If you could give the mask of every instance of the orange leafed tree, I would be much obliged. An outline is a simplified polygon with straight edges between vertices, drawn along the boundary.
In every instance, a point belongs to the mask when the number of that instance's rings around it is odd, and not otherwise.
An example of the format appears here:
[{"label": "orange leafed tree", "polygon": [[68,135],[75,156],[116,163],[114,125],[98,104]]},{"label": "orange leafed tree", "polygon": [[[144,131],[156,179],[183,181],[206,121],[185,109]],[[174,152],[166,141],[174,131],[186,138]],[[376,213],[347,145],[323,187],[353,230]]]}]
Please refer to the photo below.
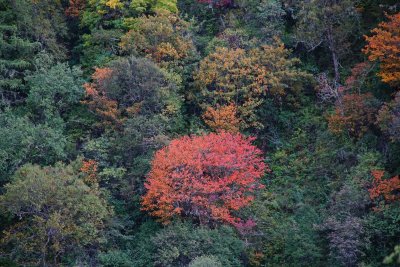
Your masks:
[{"label": "orange leafed tree", "polygon": [[108,68],[96,68],[92,76],[93,82],[84,84],[84,87],[86,91],[86,100],[82,102],[88,105],[90,109],[100,117],[102,126],[108,126],[119,127],[121,124],[121,120],[119,117],[118,103],[114,100],[108,98],[106,92],[107,80],[111,77],[112,73],[112,69]]},{"label": "orange leafed tree", "polygon": [[198,104],[204,111],[209,107],[216,108],[234,103],[237,110],[237,117],[240,119],[242,128],[262,127],[257,113],[257,109],[263,102],[267,95],[272,97],[279,102],[289,93],[297,94],[301,89],[304,81],[309,78],[308,74],[299,70],[297,67],[299,60],[295,58],[290,58],[290,50],[286,49],[282,41],[277,39],[272,45],[265,45],[261,47],[248,50],[239,48],[235,49],[221,47],[217,47],[214,52],[205,57],[199,64],[199,69],[194,74],[195,85]]},{"label": "orange leafed tree", "polygon": [[238,133],[219,132],[201,136],[187,136],[174,140],[166,147],[158,151],[153,159],[152,166],[145,185],[147,192],[142,199],[143,210],[149,211],[151,215],[158,217],[162,222],[167,223],[176,215],[198,219],[201,224],[218,221],[229,223],[234,225],[241,222],[240,218],[236,217],[234,212],[250,204],[254,197],[255,191],[263,187],[259,180],[269,168],[263,161],[262,152],[251,144],[253,138],[247,138]]},{"label": "orange leafed tree", "polygon": [[374,179],[373,182],[373,186],[369,191],[370,197],[373,201],[381,196],[387,201],[390,202],[400,199],[400,176],[398,175],[388,179],[383,179],[384,173],[385,172],[380,170],[376,170],[371,172]]},{"label": "orange leafed tree", "polygon": [[219,108],[208,107],[202,116],[206,124],[213,130],[218,131],[224,130],[230,132],[238,132],[240,127],[240,121],[237,117],[237,109],[234,104],[230,104],[230,105],[218,107]]},{"label": "orange leafed tree", "polygon": [[81,172],[85,174],[86,174],[86,176],[84,180],[87,184],[95,184],[98,182],[97,175],[98,167],[98,163],[94,160],[90,159],[88,160],[83,160],[82,162],[82,166],[80,169]]},{"label": "orange leafed tree", "polygon": [[368,55],[370,61],[374,61],[379,60],[381,64],[379,74],[383,82],[385,82],[393,86],[397,86],[400,85],[400,13],[388,17],[389,21],[380,23],[378,27],[372,30],[373,36],[370,37],[366,36],[367,45],[363,51]]}]

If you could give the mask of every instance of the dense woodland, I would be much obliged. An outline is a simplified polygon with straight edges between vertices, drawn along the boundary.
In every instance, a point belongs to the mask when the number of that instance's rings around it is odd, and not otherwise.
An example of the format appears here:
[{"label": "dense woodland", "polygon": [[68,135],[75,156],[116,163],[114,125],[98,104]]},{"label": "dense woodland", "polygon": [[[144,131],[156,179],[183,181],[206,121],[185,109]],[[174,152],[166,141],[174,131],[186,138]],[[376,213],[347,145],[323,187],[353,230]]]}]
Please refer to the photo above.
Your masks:
[{"label": "dense woodland", "polygon": [[118,267],[142,266],[201,267],[251,266],[400,266],[400,3],[394,0],[22,0],[0,0],[0,266],[95,266]]}]

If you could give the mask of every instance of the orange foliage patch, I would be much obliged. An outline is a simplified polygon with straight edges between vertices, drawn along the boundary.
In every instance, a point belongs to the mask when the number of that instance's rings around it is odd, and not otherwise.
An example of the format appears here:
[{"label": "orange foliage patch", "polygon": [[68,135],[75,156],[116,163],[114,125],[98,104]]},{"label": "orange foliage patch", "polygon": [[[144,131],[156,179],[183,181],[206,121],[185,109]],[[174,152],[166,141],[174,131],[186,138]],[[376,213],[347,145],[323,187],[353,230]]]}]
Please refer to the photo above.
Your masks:
[{"label": "orange foliage patch", "polygon": [[120,112],[118,109],[118,105],[117,101],[109,99],[107,96],[105,88],[106,88],[106,80],[111,77],[113,71],[109,68],[96,68],[94,73],[92,76],[93,82],[84,84],[84,87],[86,91],[86,100],[82,102],[88,105],[90,110],[94,112],[99,116],[101,120],[100,124],[104,127],[110,127],[118,128],[122,124],[122,120],[120,117]]},{"label": "orange foliage patch", "polygon": [[80,171],[87,175],[85,178],[85,182],[89,184],[94,184],[98,182],[97,175],[98,165],[96,161],[94,160],[84,160],[82,163],[82,168],[81,166]]},{"label": "orange foliage patch", "polygon": [[213,221],[220,221],[229,223],[234,225],[242,221],[232,213],[248,205],[253,201],[255,191],[263,187],[259,181],[265,172],[269,170],[268,166],[263,162],[262,152],[250,143],[254,138],[247,138],[238,133],[234,134],[226,132],[221,132],[200,136],[184,137],[174,140],[166,147],[156,153],[145,185],[147,192],[142,199],[143,210],[150,211],[151,215],[159,217],[160,221],[167,223],[176,215],[195,218],[204,224]]},{"label": "orange foliage patch", "polygon": [[379,74],[383,82],[385,82],[393,86],[397,86],[400,85],[400,13],[388,17],[389,21],[380,23],[378,27],[372,30],[373,36],[369,37],[365,37],[368,43],[363,51],[363,52],[369,56],[369,60],[372,61],[379,60],[381,63]]},{"label": "orange foliage patch", "polygon": [[369,190],[370,198],[373,200],[377,199],[378,197],[383,196],[386,201],[391,202],[400,199],[400,176],[398,175],[393,177],[389,179],[383,179],[384,173],[385,172],[380,170],[376,170],[371,172],[371,173],[374,178],[373,183],[373,187]]},{"label": "orange foliage patch", "polygon": [[202,117],[207,125],[215,131],[219,131],[224,130],[230,132],[239,132],[240,121],[237,117],[237,109],[234,104],[230,104],[230,105],[219,107],[215,109],[212,107],[208,107]]}]

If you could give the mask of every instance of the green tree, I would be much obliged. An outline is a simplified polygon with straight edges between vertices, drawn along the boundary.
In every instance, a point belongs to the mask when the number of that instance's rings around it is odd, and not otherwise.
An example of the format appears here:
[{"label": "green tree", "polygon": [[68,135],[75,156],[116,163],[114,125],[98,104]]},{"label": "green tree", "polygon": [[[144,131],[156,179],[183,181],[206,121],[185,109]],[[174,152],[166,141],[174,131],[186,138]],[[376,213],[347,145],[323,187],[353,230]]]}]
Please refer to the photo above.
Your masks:
[{"label": "green tree", "polygon": [[189,267],[222,267],[221,263],[220,262],[217,257],[213,256],[200,256],[198,257],[197,257],[189,263]]},{"label": "green tree", "polygon": [[46,55],[42,53],[42,58],[38,57],[34,64],[36,70],[26,77],[27,82],[30,89],[26,101],[27,104],[37,121],[48,121],[55,117],[62,117],[67,113],[83,98],[84,94],[82,74],[79,68],[77,67],[70,68],[67,63],[55,63]]},{"label": "green tree", "polygon": [[298,1],[298,7],[299,11],[297,15],[296,35],[296,39],[304,44],[310,52],[320,46],[326,47],[330,53],[330,55],[333,66],[335,82],[340,82],[340,60],[347,55],[352,40],[357,30],[357,26],[359,22],[359,15],[355,7],[355,1],[351,0],[312,0],[308,1]]},{"label": "green tree", "polygon": [[55,128],[50,127],[48,124],[41,124],[35,125],[26,117],[19,117],[8,110],[0,114],[0,181],[3,182],[7,181],[10,175],[20,166],[28,162],[40,164],[51,164],[58,160],[64,159],[66,155],[65,148],[67,141],[62,132],[62,125]]},{"label": "green tree", "polygon": [[8,0],[0,0],[0,57],[0,107],[7,105],[20,103],[26,94],[27,90],[23,80],[24,74],[23,76],[24,71],[32,67],[33,56],[39,47],[39,43],[30,40],[20,32],[16,24],[18,19],[16,12],[12,7],[12,2]]},{"label": "green tree", "polygon": [[1,245],[7,245],[4,249],[10,253],[11,258],[21,264],[40,265],[58,265],[65,257],[73,255],[77,258],[82,257],[101,242],[101,237],[105,221],[109,217],[111,212],[96,185],[92,184],[88,185],[84,182],[86,174],[79,171],[80,162],[75,162],[71,165],[56,164],[52,167],[43,167],[28,164],[20,168],[13,176],[10,183],[4,186],[5,193],[0,197],[1,208],[15,218],[15,223],[3,232]]},{"label": "green tree", "polygon": [[239,256],[244,252],[244,242],[240,240],[236,233],[232,228],[225,226],[219,228],[211,229],[204,227],[199,227],[187,222],[185,223],[177,222],[154,233],[154,230],[148,232],[146,237],[143,236],[140,242],[135,244],[135,248],[132,255],[136,260],[136,266],[151,266],[180,267],[186,266],[198,257],[213,255],[214,261],[223,266],[243,266]]}]

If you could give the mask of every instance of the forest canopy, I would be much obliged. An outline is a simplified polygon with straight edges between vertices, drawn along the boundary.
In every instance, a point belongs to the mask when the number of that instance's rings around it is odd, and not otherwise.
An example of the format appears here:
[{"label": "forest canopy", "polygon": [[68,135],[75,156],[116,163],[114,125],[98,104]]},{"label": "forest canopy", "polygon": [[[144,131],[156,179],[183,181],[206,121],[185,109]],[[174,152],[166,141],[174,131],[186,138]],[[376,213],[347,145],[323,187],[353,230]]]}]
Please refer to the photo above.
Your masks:
[{"label": "forest canopy", "polygon": [[208,267],[237,266],[330,266],[361,267],[400,266],[400,3],[395,0],[242,0],[0,0],[0,266]]}]

